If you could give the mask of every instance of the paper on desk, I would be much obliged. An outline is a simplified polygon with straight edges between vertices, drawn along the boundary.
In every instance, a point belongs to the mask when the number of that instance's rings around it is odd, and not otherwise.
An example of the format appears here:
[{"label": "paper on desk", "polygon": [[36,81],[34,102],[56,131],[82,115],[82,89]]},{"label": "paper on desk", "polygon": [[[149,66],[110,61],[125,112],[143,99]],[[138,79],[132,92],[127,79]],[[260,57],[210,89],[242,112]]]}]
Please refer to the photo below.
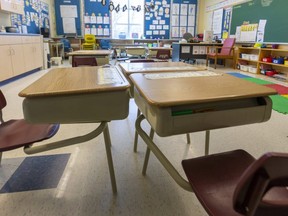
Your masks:
[{"label": "paper on desk", "polygon": [[114,68],[99,68],[97,71],[97,83],[98,85],[102,85],[113,84],[122,83],[123,81],[122,77],[119,75],[118,71]]},{"label": "paper on desk", "polygon": [[180,72],[182,73],[176,72],[172,72],[153,74],[145,74],[145,78],[150,79],[165,79],[174,78],[191,77],[195,77],[212,76],[220,76],[223,74],[220,74],[213,72],[208,71],[204,70],[206,71],[189,72]]}]

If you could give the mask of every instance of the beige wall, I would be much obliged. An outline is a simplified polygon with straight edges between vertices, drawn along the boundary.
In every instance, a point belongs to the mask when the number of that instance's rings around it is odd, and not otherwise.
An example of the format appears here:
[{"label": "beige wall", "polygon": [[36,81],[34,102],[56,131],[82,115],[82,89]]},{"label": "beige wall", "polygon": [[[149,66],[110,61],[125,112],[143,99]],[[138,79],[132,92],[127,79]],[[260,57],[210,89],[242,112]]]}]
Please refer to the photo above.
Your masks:
[{"label": "beige wall", "polygon": [[[207,11],[207,8],[215,5],[219,3],[227,2],[229,0],[198,0],[199,7],[198,10],[198,23],[197,32],[199,33],[203,33],[205,29],[206,30],[211,30],[212,26],[212,19],[213,11]],[[235,0],[236,4],[240,4],[241,2],[250,1],[248,0]],[[232,6],[231,4],[230,6]]]}]

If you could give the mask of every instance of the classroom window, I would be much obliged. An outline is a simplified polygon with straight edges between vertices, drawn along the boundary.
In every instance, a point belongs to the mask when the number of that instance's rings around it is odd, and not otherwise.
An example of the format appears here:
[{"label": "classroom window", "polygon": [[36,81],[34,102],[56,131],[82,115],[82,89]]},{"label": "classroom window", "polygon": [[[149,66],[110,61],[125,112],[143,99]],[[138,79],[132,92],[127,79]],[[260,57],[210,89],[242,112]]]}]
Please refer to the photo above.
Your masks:
[{"label": "classroom window", "polygon": [[[119,4],[120,5],[120,9],[118,13],[114,10],[112,12],[112,38],[139,38],[143,35],[144,23],[144,0],[113,0],[115,7]],[[136,8],[139,6],[138,5],[142,6],[140,11],[134,10],[133,11],[132,7]],[[123,8],[126,4],[127,10],[126,9],[123,13]]]}]

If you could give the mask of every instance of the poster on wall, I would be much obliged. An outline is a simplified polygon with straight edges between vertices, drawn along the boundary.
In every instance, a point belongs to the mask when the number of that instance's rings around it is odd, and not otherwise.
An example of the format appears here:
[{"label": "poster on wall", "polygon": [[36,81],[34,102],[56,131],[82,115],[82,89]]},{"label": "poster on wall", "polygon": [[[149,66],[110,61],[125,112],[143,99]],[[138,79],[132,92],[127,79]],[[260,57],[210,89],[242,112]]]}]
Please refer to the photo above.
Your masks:
[{"label": "poster on wall", "polygon": [[171,6],[171,38],[179,38],[183,37],[183,34],[187,32],[191,33],[194,37],[195,35],[196,23],[196,18],[197,0],[189,0],[185,1],[177,0],[173,0]]},{"label": "poster on wall", "polygon": [[24,15],[16,14],[11,14],[11,23],[12,25],[17,27],[18,28],[20,33],[30,33],[39,34],[41,30],[38,30],[42,27],[46,27],[49,28],[49,5],[46,3],[41,1],[33,0],[26,0],[24,6]]},{"label": "poster on wall", "polygon": [[225,39],[229,37],[230,25],[232,14],[232,7],[228,8],[227,7],[224,11],[224,17],[222,29],[222,39]]},{"label": "poster on wall", "polygon": [[214,36],[218,36],[216,37],[221,38],[222,31],[222,27],[223,17],[224,9],[222,8],[217,10],[216,9],[213,13],[212,22],[212,29]]},{"label": "poster on wall", "polygon": [[171,0],[163,0],[159,1],[149,0],[145,0],[145,4],[144,33],[145,38],[150,39],[169,39],[170,33],[170,10],[171,10],[170,6]]},{"label": "poster on wall", "polygon": [[106,37],[110,37],[110,13],[109,9],[110,1],[108,0],[106,1],[106,5],[103,5],[101,1],[97,0],[98,1],[89,0],[91,1],[85,1],[84,10],[84,18],[83,18],[85,26],[85,34],[92,34],[96,36]]}]

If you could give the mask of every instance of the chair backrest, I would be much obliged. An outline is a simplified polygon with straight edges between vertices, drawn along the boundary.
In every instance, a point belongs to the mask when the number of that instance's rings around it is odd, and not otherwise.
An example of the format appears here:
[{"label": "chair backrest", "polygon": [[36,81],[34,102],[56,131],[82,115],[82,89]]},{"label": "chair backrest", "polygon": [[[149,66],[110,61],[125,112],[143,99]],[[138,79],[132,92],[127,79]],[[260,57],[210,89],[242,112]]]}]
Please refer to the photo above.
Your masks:
[{"label": "chair backrest", "polygon": [[225,40],[221,49],[220,55],[230,55],[231,53],[231,51],[235,43],[235,38],[229,38],[225,39]]},{"label": "chair backrest", "polygon": [[183,38],[187,41],[192,38],[193,38],[193,35],[190,33],[187,32],[183,34]]},{"label": "chair backrest", "polygon": [[97,62],[95,57],[80,57],[74,56],[72,59],[72,67],[87,66],[97,66]]},{"label": "chair backrest", "polygon": [[4,123],[2,110],[5,106],[6,108],[7,103],[6,99],[4,95],[0,89],[0,122],[3,123],[3,121]]},{"label": "chair backrest", "polygon": [[155,62],[155,60],[151,59],[132,59],[131,58],[130,63],[142,63]]},{"label": "chair backrest", "polygon": [[84,37],[85,43],[89,43],[94,44],[96,43],[96,40],[95,35],[91,34],[86,34]]},{"label": "chair backrest", "polygon": [[[235,190],[233,199],[234,209],[238,212],[245,215],[264,215],[260,212],[266,212],[272,209],[275,214],[269,214],[271,215],[287,215],[288,211],[288,192],[287,188],[288,184],[288,153],[266,153],[261,157],[249,166],[243,174],[240,179]],[[271,196],[267,196],[267,192],[272,189],[278,186],[277,190],[281,189],[281,186],[284,191],[286,200],[283,202],[279,197]],[[261,204],[263,207],[263,196],[266,195],[264,203],[267,204],[261,210]],[[281,214],[281,210],[283,213]]]},{"label": "chair backrest", "polygon": [[69,52],[71,48],[71,45],[69,40],[65,38],[61,38],[60,41],[61,42],[62,42],[64,46],[64,50],[65,52]]},{"label": "chair backrest", "polygon": [[171,58],[170,50],[168,49],[164,49],[162,50],[158,50],[156,56],[157,59],[167,59]]}]

